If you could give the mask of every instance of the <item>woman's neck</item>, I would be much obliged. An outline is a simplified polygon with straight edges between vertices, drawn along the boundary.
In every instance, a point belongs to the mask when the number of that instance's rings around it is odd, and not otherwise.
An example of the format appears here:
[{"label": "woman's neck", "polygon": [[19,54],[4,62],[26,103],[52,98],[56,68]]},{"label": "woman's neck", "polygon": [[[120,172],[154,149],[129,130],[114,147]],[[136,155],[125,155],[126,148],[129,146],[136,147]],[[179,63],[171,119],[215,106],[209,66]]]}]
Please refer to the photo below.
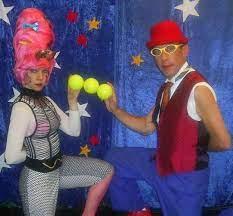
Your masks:
[{"label": "woman's neck", "polygon": [[44,96],[42,91],[35,91],[35,90],[24,87],[21,87],[21,94],[24,95],[34,97],[36,98]]}]

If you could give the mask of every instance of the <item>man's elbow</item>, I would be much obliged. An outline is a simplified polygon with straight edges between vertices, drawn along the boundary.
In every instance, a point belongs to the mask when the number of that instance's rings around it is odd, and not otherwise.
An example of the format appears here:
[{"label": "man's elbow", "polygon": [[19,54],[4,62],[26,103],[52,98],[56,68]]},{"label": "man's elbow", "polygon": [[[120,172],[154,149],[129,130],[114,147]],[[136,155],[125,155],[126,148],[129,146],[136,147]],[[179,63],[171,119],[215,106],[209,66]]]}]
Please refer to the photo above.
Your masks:
[{"label": "man's elbow", "polygon": [[232,148],[231,138],[230,135],[224,135],[226,136],[218,137],[214,137],[210,138],[210,140],[208,150],[211,151],[224,151],[231,150]]},{"label": "man's elbow", "polygon": [[232,144],[230,135],[228,136],[226,136],[223,140],[222,138],[221,145],[220,146],[222,150],[227,150],[232,149]]},{"label": "man's elbow", "polygon": [[230,149],[232,149],[232,140],[230,136],[229,137],[226,143],[225,144],[225,148],[229,150]]},{"label": "man's elbow", "polygon": [[155,130],[154,129],[150,129],[146,128],[141,132],[142,135],[147,136],[153,134]]},{"label": "man's elbow", "polygon": [[141,133],[143,136],[147,136],[152,134],[153,132],[154,131],[150,131],[146,130]]}]

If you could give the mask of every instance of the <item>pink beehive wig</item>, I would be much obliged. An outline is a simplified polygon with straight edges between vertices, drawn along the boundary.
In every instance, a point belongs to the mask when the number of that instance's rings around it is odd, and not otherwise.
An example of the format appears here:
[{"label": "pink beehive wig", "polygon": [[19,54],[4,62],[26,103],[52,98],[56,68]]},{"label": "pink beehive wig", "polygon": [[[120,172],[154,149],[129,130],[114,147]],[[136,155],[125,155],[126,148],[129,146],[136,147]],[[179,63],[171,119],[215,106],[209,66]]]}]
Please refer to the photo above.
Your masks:
[{"label": "pink beehive wig", "polygon": [[54,58],[48,58],[44,57],[39,59],[37,53],[44,50],[50,49],[52,47],[55,38],[52,25],[48,19],[46,18],[44,13],[38,9],[34,8],[27,8],[22,11],[19,16],[16,23],[15,33],[14,35],[13,42],[15,58],[15,64],[14,71],[16,79],[22,84],[24,80],[26,74],[29,69],[34,69],[45,68],[49,69],[49,75],[50,75],[54,66],[55,62]]}]

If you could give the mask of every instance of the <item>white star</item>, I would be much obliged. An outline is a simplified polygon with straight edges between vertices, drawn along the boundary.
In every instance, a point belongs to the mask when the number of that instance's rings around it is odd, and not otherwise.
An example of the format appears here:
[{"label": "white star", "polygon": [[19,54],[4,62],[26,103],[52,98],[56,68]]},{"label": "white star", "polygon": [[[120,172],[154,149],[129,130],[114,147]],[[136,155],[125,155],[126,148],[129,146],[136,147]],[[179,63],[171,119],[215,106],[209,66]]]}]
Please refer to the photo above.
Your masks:
[{"label": "white star", "polygon": [[[89,113],[86,111],[86,106],[87,108],[88,103],[82,104],[77,103],[78,105],[79,112],[80,114],[80,118],[82,116],[87,117],[91,117]],[[69,111],[66,111],[66,113],[69,113]]]},{"label": "white star", "polygon": [[5,163],[5,161],[4,152],[0,157],[0,174],[3,167],[4,169],[4,167],[7,168],[12,168],[10,166]]},{"label": "white star", "polygon": [[0,19],[1,19],[10,25],[10,22],[7,15],[13,8],[15,6],[5,7],[2,0],[0,0]]},{"label": "white star", "polygon": [[199,15],[196,10],[195,8],[197,4],[198,4],[200,0],[192,0],[194,1],[187,0],[183,0],[183,4],[177,6],[174,8],[182,11],[183,11],[183,22],[185,22],[185,21],[189,15],[198,16],[199,16]]},{"label": "white star", "polygon": [[56,60],[57,56],[58,57],[60,53],[60,50],[58,53],[57,51],[54,57],[56,62],[54,67],[55,67],[59,69],[61,69],[61,68],[58,64]]},{"label": "white star", "polygon": [[9,100],[7,101],[10,103],[14,102],[16,98],[20,95],[20,92],[16,89],[13,87],[14,96]]},{"label": "white star", "polygon": [[86,106],[87,108],[88,103],[87,103],[81,105],[78,103],[77,102],[80,114],[80,116],[91,117],[89,113],[86,111]]}]

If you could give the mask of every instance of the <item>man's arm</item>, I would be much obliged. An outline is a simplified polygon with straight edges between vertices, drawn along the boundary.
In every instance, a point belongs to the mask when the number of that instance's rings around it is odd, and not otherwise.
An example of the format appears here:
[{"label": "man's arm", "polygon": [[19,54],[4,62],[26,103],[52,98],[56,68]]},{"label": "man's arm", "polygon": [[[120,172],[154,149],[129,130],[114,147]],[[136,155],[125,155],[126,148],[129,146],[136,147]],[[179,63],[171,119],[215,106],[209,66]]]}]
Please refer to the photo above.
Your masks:
[{"label": "man's arm", "polygon": [[150,134],[155,131],[156,128],[154,123],[152,121],[152,116],[154,109],[154,108],[145,116],[139,117],[141,116],[134,116],[128,113],[122,109],[121,108],[117,108],[113,113],[118,120],[131,129],[142,134],[146,135]]},{"label": "man's arm", "polygon": [[106,100],[105,101],[106,107],[108,110],[108,111],[113,113],[118,120],[131,129],[135,131],[143,134],[146,135],[151,133],[156,129],[154,124],[152,121],[152,116],[154,109],[154,107],[148,114],[148,115],[142,117],[136,116],[134,116],[128,113],[122,109],[118,107],[117,97],[116,96],[114,88],[109,82],[108,84],[112,86],[113,90],[113,94],[112,97]]},{"label": "man's arm", "polygon": [[194,94],[196,105],[196,109],[198,114],[201,118],[210,136],[209,146],[208,147],[210,151],[220,151],[229,149],[231,146],[231,139],[223,120],[220,110],[215,100],[213,95],[209,89],[205,86],[199,86],[195,88]]}]

